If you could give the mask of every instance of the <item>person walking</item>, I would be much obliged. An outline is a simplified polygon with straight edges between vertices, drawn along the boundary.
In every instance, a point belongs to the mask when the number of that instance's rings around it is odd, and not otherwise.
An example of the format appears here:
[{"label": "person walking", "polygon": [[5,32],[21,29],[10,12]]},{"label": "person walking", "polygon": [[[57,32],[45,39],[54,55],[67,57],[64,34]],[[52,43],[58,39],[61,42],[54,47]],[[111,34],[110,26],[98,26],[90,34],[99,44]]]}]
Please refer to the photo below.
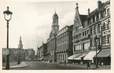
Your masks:
[{"label": "person walking", "polygon": [[90,63],[88,61],[87,63],[87,69],[91,68],[90,67]]}]

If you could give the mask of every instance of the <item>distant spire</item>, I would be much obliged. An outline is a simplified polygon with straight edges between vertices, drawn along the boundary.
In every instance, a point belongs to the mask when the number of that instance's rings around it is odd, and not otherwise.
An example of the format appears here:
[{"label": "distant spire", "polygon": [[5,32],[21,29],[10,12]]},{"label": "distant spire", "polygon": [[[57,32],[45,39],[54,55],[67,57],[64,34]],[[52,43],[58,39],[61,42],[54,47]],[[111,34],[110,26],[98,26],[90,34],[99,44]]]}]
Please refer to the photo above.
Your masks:
[{"label": "distant spire", "polygon": [[23,48],[22,39],[20,35],[20,38],[18,48],[22,49]]}]

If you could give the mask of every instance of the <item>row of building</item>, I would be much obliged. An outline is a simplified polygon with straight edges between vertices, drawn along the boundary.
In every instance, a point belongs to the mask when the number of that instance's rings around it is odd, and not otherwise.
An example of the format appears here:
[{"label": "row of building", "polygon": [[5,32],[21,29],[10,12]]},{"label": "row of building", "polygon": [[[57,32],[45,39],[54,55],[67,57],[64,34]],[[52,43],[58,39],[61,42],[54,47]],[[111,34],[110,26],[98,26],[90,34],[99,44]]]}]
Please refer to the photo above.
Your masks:
[{"label": "row of building", "polygon": [[9,53],[8,50],[7,48],[3,48],[2,51],[2,60],[4,65],[6,63],[7,57],[5,57],[9,54],[9,59],[10,63],[15,62],[19,63],[18,64],[22,62],[23,61],[27,61],[25,60],[29,61],[27,60],[33,60],[35,56],[35,51],[32,49],[24,49],[23,46],[22,40],[20,36],[20,38],[18,48],[9,48]]},{"label": "row of building", "polygon": [[110,1],[103,2],[99,0],[98,2],[98,6],[95,10],[91,11],[88,8],[88,14],[86,15],[80,14],[79,11],[78,3],[76,3],[75,13],[74,20],[74,24],[69,26],[66,26],[59,30],[59,18],[56,12],[55,13],[53,16],[52,29],[49,37],[46,43],[44,43],[39,47],[37,52],[38,60],[45,60],[54,63],[84,63],[88,62],[92,63],[96,63],[96,62],[100,64],[102,63],[105,64],[110,64],[111,62],[111,42],[111,32],[110,15]]}]

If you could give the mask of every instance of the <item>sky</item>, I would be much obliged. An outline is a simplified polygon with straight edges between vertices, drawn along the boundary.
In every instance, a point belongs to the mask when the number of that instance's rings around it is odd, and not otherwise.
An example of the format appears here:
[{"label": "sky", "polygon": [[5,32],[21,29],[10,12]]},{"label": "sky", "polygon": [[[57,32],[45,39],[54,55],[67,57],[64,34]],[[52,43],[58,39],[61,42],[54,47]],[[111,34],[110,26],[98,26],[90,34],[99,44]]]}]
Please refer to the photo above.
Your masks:
[{"label": "sky", "polygon": [[[10,21],[9,42],[10,48],[17,48],[19,43],[19,40],[20,36],[22,37],[23,45],[25,49],[32,48],[36,51],[37,49],[37,47],[41,46],[42,42],[46,42],[46,41],[48,38],[51,31],[52,19],[53,14],[54,14],[56,10],[57,15],[58,13],[59,19],[59,23],[60,29],[66,25],[72,25],[73,23],[75,12],[76,3],[80,4],[79,5],[79,10],[80,14],[86,14],[88,13],[88,9],[89,7],[91,12],[92,11],[96,8],[97,8],[97,1],[99,0],[61,0],[63,1],[56,0],[52,1],[44,0],[38,1],[40,0],[1,0],[0,9],[0,42],[1,42],[0,45],[3,49],[4,48],[6,47],[6,22],[3,17],[3,11],[6,10],[7,4],[10,8],[10,9],[13,13],[12,20]],[[101,0],[103,1],[105,0]]]}]

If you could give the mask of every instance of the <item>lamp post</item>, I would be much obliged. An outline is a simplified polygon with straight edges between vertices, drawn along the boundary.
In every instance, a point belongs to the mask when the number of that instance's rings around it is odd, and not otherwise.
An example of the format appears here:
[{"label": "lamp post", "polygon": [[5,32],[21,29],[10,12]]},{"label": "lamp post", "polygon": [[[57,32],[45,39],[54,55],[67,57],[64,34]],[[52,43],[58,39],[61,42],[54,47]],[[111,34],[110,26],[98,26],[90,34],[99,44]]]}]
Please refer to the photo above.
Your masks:
[{"label": "lamp post", "polygon": [[19,47],[18,51],[19,49],[18,56],[18,64],[22,63],[21,62],[21,58],[20,60],[21,51],[20,53],[21,49]]},{"label": "lamp post", "polygon": [[[4,18],[7,22],[7,49],[9,49],[9,21],[10,21],[12,17],[12,13],[13,12],[9,11],[9,6],[7,6],[7,10],[3,12],[4,16]],[[9,69],[10,68],[9,59],[9,53],[7,56],[6,65],[6,69]]]},{"label": "lamp post", "polygon": [[56,42],[56,35],[58,34],[54,34],[55,41],[55,45],[54,54],[54,64],[56,61],[56,52],[57,44],[56,46],[57,42],[56,44],[57,40]]},{"label": "lamp post", "polygon": [[97,56],[97,52],[99,48],[100,44],[100,37],[99,39],[96,35],[95,40],[96,44],[95,42],[96,46],[96,62],[95,60],[96,64],[96,68],[98,68],[98,63]]}]

